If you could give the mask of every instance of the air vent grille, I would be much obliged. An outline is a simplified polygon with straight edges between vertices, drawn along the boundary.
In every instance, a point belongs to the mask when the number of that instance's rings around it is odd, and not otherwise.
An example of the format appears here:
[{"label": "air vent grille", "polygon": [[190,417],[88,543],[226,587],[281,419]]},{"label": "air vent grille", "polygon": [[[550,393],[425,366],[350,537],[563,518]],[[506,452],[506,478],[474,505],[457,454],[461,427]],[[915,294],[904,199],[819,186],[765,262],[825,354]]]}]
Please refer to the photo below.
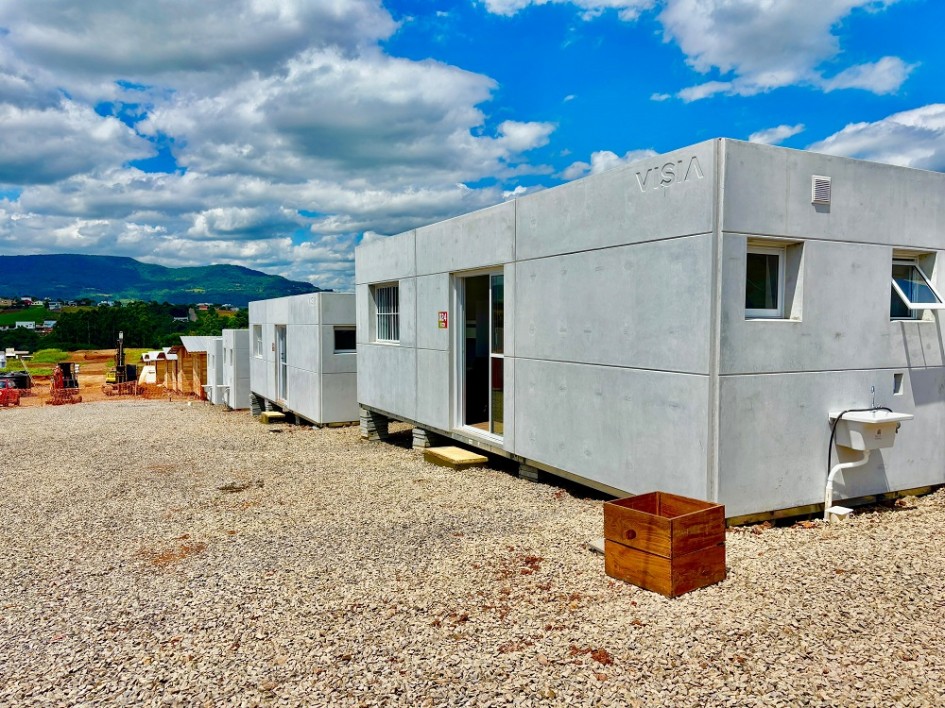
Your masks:
[{"label": "air vent grille", "polygon": [[831,204],[831,177],[814,175],[812,178],[812,193],[811,200],[813,204]]}]

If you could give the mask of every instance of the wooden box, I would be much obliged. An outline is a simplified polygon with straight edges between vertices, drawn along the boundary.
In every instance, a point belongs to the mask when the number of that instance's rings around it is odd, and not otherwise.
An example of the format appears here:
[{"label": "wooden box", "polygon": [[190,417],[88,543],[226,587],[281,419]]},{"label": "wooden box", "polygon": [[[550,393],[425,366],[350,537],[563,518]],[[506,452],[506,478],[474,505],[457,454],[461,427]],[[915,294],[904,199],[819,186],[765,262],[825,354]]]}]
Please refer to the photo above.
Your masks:
[{"label": "wooden box", "polygon": [[672,597],[719,582],[726,577],[725,554],[725,518],[723,505],[661,492],[653,492],[604,503],[605,569],[608,576]]}]

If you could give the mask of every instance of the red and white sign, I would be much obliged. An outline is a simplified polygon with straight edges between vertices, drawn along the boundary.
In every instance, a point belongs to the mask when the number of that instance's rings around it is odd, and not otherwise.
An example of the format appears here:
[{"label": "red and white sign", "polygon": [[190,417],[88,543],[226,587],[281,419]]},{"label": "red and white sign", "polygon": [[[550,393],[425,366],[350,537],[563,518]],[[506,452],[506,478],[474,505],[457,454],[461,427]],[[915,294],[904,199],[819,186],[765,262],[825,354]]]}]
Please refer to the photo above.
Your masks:
[{"label": "red and white sign", "polygon": [[438,328],[443,329],[448,329],[448,313],[445,311],[438,311]]}]

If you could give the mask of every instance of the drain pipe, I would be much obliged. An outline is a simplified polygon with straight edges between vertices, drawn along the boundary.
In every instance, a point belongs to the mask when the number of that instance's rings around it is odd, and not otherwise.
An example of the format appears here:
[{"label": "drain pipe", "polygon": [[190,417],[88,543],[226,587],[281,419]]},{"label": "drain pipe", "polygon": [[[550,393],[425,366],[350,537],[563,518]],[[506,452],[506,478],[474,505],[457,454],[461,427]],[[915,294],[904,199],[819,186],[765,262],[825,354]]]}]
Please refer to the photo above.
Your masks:
[{"label": "drain pipe", "polygon": [[867,449],[862,451],[863,455],[861,459],[845,463],[839,463],[832,468],[828,474],[825,491],[825,497],[824,520],[829,522],[829,510],[833,505],[832,501],[833,497],[833,482],[836,475],[841,471],[863,466],[868,463],[870,456],[871,450]]}]

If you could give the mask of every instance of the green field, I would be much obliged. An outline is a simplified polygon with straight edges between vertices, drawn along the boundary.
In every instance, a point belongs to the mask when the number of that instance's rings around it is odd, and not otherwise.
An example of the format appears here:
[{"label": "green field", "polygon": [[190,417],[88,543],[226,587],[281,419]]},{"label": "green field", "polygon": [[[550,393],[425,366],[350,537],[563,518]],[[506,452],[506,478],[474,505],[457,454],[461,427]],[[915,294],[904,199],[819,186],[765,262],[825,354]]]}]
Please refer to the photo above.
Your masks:
[{"label": "green field", "polygon": [[41,305],[22,309],[12,310],[7,310],[0,312],[0,326],[12,326],[18,321],[32,321],[37,323],[41,323],[46,320],[53,320],[58,319],[58,312],[51,312],[45,308],[46,307]]}]

